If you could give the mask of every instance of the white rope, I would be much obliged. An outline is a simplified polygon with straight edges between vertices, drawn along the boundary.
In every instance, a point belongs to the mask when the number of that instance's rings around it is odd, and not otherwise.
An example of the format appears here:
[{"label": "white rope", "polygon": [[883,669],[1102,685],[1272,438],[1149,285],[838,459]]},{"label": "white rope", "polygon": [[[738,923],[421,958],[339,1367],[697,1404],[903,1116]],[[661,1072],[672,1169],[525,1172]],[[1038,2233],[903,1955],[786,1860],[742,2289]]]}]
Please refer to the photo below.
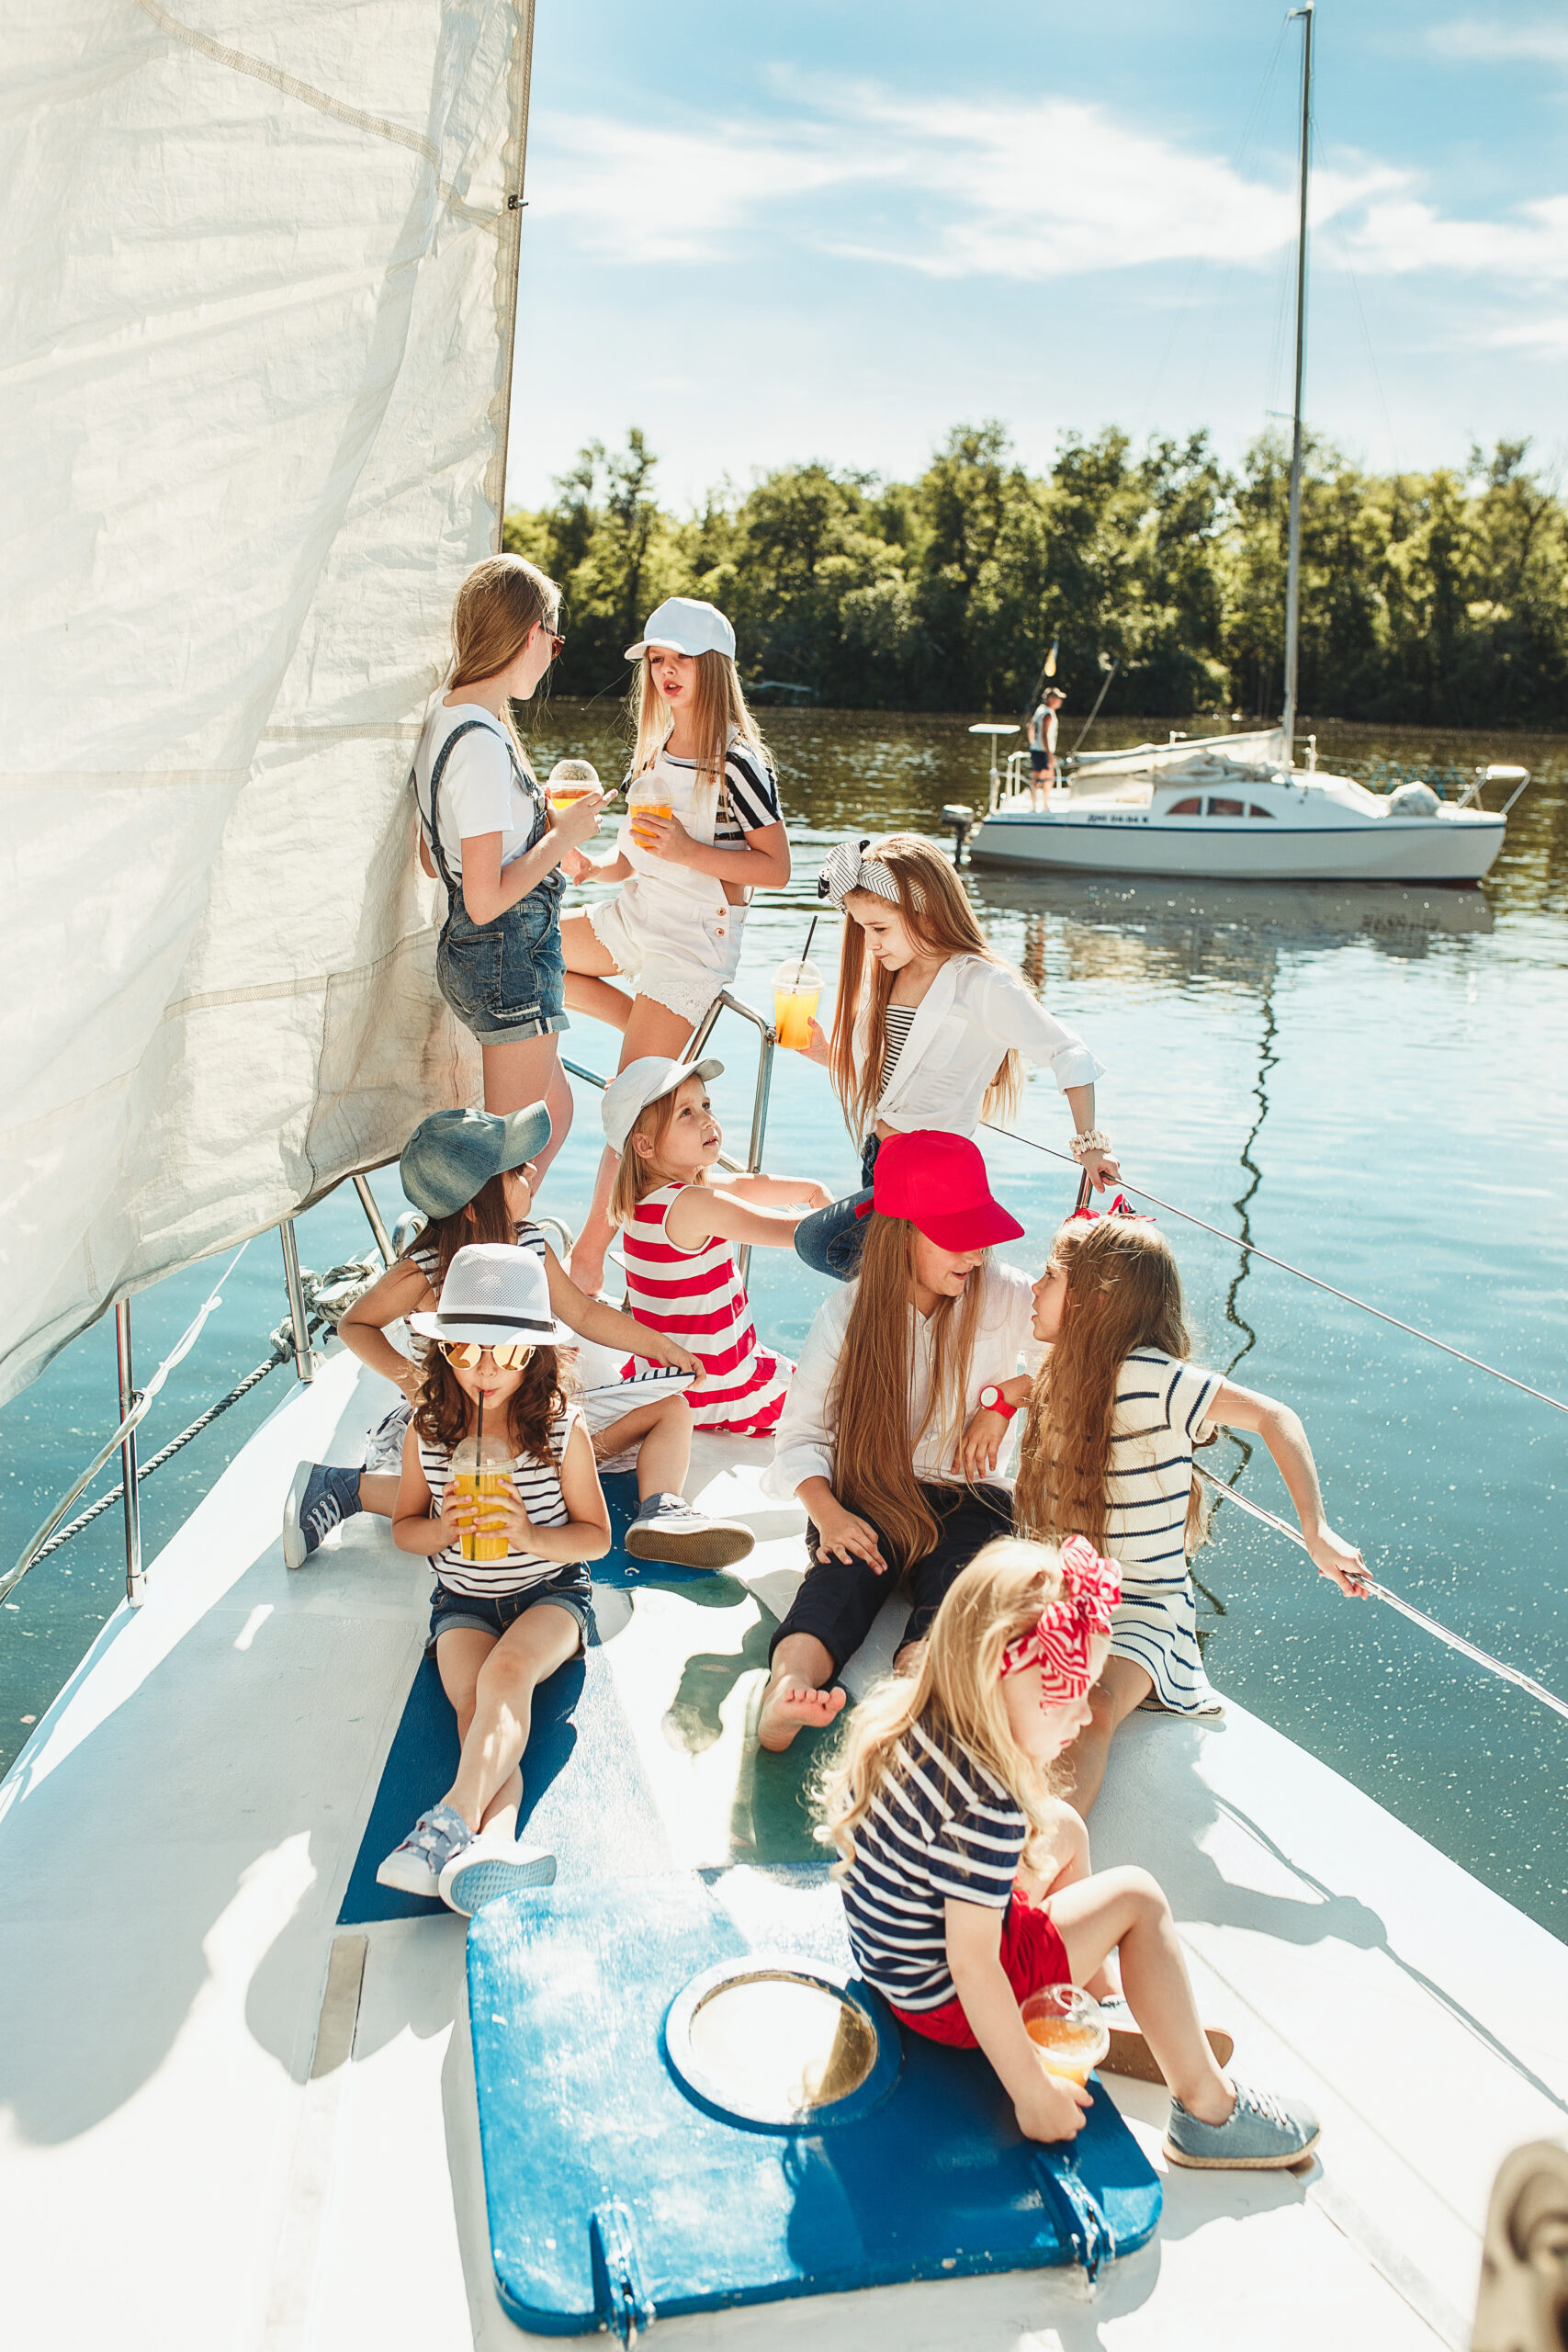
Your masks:
[{"label": "white rope", "polygon": [[140,1393],[116,1430],[37,1531],[14,1566],[0,1580],[0,1600],[4,1599],[24,1577],[70,1509],[132,1430],[139,1425],[170,1374],[188,1353],[212,1312],[221,1303],[220,1291],[249,1246],[249,1240],[242,1244],[183,1335]]},{"label": "white rope", "polygon": [[[1213,1225],[1119,1174],[1114,1181],[1119,1190],[1141,1197],[1242,1250],[1254,1255],[1353,1306],[1543,1403],[1568,1416],[1568,1403],[1535,1387],[1311,1273],[1261,1249],[1258,1245]],[[1017,1132],[986,1121],[989,1130],[1076,1168],[1069,1155],[1055,1150]]]},{"label": "white rope", "polygon": [[[1418,1610],[1397,1594],[1368,1577],[1355,1578],[1360,1590],[1385,1603],[1459,1654],[1527,1692],[1563,1718],[1568,1719],[1568,1703],[1518,1669],[1506,1664]],[[1309,1549],[1302,1533],[1278,1516],[1241,1494],[1195,1462],[1194,1470],[1221,1499],[1227,1499],[1303,1550]]]}]

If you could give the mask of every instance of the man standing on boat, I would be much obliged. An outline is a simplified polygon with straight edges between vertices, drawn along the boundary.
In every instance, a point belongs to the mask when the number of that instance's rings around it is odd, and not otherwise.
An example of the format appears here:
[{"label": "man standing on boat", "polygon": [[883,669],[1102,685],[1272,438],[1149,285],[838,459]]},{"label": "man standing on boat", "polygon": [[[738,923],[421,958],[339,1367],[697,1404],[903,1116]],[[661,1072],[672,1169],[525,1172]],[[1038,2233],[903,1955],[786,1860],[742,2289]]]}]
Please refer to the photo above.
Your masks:
[{"label": "man standing on boat", "polygon": [[1066,696],[1060,688],[1051,685],[1035,709],[1029,724],[1028,738],[1031,762],[1033,806],[1037,808],[1043,808],[1047,793],[1053,788],[1055,779],[1055,751],[1058,730],[1058,714]]}]

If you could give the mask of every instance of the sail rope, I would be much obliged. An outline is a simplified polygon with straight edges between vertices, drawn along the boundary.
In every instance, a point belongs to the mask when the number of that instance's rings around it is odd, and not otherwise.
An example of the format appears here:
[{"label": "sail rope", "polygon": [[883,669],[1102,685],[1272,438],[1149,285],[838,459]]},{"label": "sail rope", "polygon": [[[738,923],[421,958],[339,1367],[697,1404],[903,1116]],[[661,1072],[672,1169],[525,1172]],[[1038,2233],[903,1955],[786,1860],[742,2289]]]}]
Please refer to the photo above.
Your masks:
[{"label": "sail rope", "polygon": [[[1419,1610],[1403,1597],[1369,1577],[1355,1578],[1360,1590],[1387,1605],[1466,1658],[1520,1689],[1561,1716],[1568,1720],[1568,1702],[1517,1668],[1497,1658]],[[1229,1500],[1303,1550],[1310,1550],[1303,1534],[1277,1515],[1235,1489],[1196,1462],[1193,1469],[1220,1500]]]},{"label": "sail rope", "polygon": [[[1142,1198],[1239,1250],[1251,1254],[1347,1304],[1548,1406],[1568,1416],[1568,1403],[1490,1364],[1447,1341],[1266,1250],[1249,1239],[1217,1226],[1120,1175],[1114,1180],[1120,1192]],[[1069,1154],[1056,1150],[1014,1130],[985,1121],[989,1130],[1077,1170]]]}]

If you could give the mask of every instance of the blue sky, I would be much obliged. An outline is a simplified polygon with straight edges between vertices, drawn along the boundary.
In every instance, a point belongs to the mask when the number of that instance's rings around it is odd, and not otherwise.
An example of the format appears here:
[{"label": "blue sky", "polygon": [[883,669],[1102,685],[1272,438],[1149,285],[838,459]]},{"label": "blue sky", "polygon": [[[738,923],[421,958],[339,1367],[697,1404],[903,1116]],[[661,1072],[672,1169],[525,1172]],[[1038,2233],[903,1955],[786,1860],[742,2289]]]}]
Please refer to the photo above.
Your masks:
[{"label": "blue sky", "polygon": [[[632,8],[623,0],[539,0],[509,496],[538,503],[582,442],[643,426],[659,456],[665,499],[688,506],[716,481],[807,458],[907,477],[954,422],[999,417],[1027,464],[1044,469],[1064,429],[1183,434],[1205,424],[1231,458],[1290,398],[1290,286],[1300,31],[1270,0],[1098,0],[1090,6],[1017,0],[686,0],[680,9]],[[1533,435],[1539,460],[1568,455],[1568,10],[1514,0],[1323,0],[1317,17],[1308,421],[1373,469],[1463,462],[1470,442]]]}]

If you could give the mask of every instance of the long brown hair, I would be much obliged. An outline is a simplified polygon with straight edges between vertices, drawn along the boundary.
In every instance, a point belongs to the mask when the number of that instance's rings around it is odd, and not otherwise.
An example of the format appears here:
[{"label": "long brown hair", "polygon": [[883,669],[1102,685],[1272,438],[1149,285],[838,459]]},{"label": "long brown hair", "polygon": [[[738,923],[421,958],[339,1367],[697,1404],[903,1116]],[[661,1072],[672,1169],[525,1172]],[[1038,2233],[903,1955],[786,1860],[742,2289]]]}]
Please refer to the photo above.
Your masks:
[{"label": "long brown hair", "polygon": [[[530,1458],[543,1465],[559,1467],[550,1442],[549,1423],[565,1409],[567,1388],[554,1347],[539,1347],[530,1358],[518,1386],[508,1400],[506,1434],[514,1456]],[[413,1411],[413,1427],[429,1442],[450,1452],[470,1432],[475,1416],[475,1403],[464,1391],[439,1345],[432,1344],[426,1360],[423,1381]]]},{"label": "long brown hair", "polygon": [[910,1222],[873,1212],[868,1219],[854,1298],[828,1401],[827,1420],[835,1430],[832,1491],[845,1508],[863,1514],[910,1564],[936,1547],[941,1525],[921,1494],[912,1456],[934,1417],[939,1416],[942,1439],[956,1447],[964,1424],[969,1370],[988,1252],[975,1268],[960,1297],[942,1296],[930,1319],[932,1340],[930,1389],[925,1418],[918,1430],[909,1427],[915,1370],[914,1330],[910,1304],[916,1229]]},{"label": "long brown hair", "polygon": [[[517,655],[534,628],[542,622],[553,630],[559,614],[560,589],[537,567],[517,554],[506,553],[485,559],[469,571],[458,591],[452,616],[453,668],[446,692],[452,693],[498,675]],[[503,719],[525,772],[534,774],[508,707]]]},{"label": "long brown hair", "polygon": [[[887,1049],[886,1012],[896,975],[884,966],[873,966],[868,978],[864,931],[846,910],[841,933],[839,983],[828,1067],[852,1133],[858,1137],[869,1128],[881,1091],[881,1077]],[[988,945],[966,894],[944,854],[912,834],[895,834],[870,847],[864,861],[883,865],[897,885],[899,913],[922,952],[943,958],[971,954],[1012,973],[1014,969]],[[1010,1123],[1023,1081],[1021,1057],[1010,1047],[1001,1057],[984,1098],[983,1117]],[[857,1060],[856,1034],[863,989],[871,1031],[864,1060]]]},{"label": "long brown hair", "polygon": [[[623,1227],[630,1221],[640,1200],[672,1179],[660,1167],[660,1155],[676,1110],[680,1088],[645,1107],[632,1125],[617,1161],[609,1206],[611,1223]],[[637,1154],[634,1145],[639,1136],[650,1145],[647,1154]],[[699,1170],[690,1182],[700,1185],[706,1182],[706,1170]]]},{"label": "long brown hair", "polygon": [[502,1171],[487,1180],[470,1202],[448,1216],[429,1219],[400,1253],[406,1261],[416,1251],[435,1251],[436,1268],[430,1285],[437,1298],[457,1252],[465,1246],[515,1243],[517,1222],[506,1200],[506,1172]]},{"label": "long brown hair", "polygon": [[[749,707],[733,658],[713,650],[695,656],[693,720],[697,742],[698,789],[711,786],[716,792],[716,810],[728,810],[724,763],[732,735],[738,732],[771,773],[776,769],[773,756]],[[632,681],[627,711],[637,734],[629,785],[651,767],[673,728],[673,714],[653,681],[653,655],[644,654]]]},{"label": "long brown hair", "polygon": [[867,1692],[852,1713],[842,1748],[822,1775],[818,1799],[825,1827],[818,1833],[836,1845],[841,1858],[833,1873],[840,1876],[854,1857],[853,1835],[892,1776],[894,1751],[916,1723],[939,1747],[960,1746],[1011,1794],[1031,1824],[1032,1842],[1048,1838],[1057,1776],[1051,1766],[1029,1756],[1013,1736],[1003,1694],[1000,1661],[1007,1644],[1029,1632],[1064,1589],[1058,1555],[1051,1547],[1010,1536],[988,1543],[955,1579],[939,1608],[913,1674],[892,1674]]},{"label": "long brown hair", "polygon": [[[1035,1379],[1023,1435],[1014,1499],[1014,1521],[1021,1532],[1048,1542],[1081,1532],[1099,1548],[1104,1547],[1117,1386],[1122,1365],[1135,1350],[1147,1347],[1183,1361],[1190,1351],[1179,1276],[1169,1245],[1151,1220],[1111,1216],[1069,1220],[1055,1235],[1046,1270],[1065,1273],[1066,1288],[1059,1333]],[[1204,1513],[1200,1482],[1194,1476],[1186,1525],[1189,1554],[1202,1542]]]}]

